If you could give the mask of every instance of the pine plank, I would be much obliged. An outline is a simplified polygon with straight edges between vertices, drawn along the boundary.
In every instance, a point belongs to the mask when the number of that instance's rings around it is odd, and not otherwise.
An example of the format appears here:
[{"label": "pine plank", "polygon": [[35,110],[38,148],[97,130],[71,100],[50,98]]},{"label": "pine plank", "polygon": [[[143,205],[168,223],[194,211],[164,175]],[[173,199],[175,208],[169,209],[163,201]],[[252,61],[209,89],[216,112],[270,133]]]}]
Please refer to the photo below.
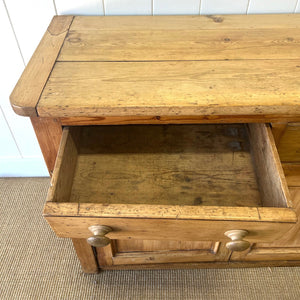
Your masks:
[{"label": "pine plank", "polygon": [[148,28],[145,28],[142,23],[141,29],[135,31],[116,30],[101,30],[97,31],[85,30],[85,28],[70,31],[67,36],[57,61],[144,61],[199,60],[239,60],[244,59],[248,60],[257,59],[300,59],[300,33],[299,29],[251,29],[243,30],[239,29],[199,30],[193,30],[189,29],[183,30],[170,30],[166,29],[153,31]]},{"label": "pine plank", "polygon": [[40,116],[56,116],[61,117],[80,116],[87,117],[108,116],[129,116],[136,115],[140,116],[209,115],[251,115],[255,116],[281,114],[296,116],[300,116],[300,69],[298,60],[250,60],[248,61],[193,61],[157,62],[57,62],[41,96],[37,109]]},{"label": "pine plank", "polygon": [[76,16],[70,30],[79,30],[83,28],[94,31],[105,30],[120,30],[120,28],[125,31],[130,30],[139,30],[142,28],[147,28],[150,30],[199,30],[203,29],[205,30],[232,29],[236,28],[245,29],[261,29],[300,28],[300,15],[294,14],[266,14],[262,15],[218,15],[196,16],[133,16],[111,16],[107,17],[83,16]]}]

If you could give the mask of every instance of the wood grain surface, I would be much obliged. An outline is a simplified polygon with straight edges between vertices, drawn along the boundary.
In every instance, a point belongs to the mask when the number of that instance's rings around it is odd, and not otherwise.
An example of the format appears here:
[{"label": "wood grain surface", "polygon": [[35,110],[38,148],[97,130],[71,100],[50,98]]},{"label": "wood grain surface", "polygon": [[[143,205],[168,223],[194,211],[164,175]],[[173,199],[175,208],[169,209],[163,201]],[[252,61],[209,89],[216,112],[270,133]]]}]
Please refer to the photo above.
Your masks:
[{"label": "wood grain surface", "polygon": [[[166,125],[164,126],[122,126],[121,128],[113,126],[82,128],[76,168],[74,178],[71,195],[68,201],[83,203],[89,202],[96,203],[185,205],[240,206],[262,206],[248,144],[246,129],[243,125]],[[66,160],[70,157],[67,153]]]},{"label": "wood grain surface", "polygon": [[300,86],[299,82],[300,74],[299,60],[235,60],[233,61],[218,61],[126,62],[57,62],[41,96],[37,109],[40,116],[76,117],[99,116],[132,116],[189,115],[193,116],[200,115],[266,115],[282,114],[296,116],[300,114]]},{"label": "wood grain surface", "polygon": [[130,122],[126,117],[153,117],[204,116],[204,121],[213,118],[240,118],[246,116],[256,122],[271,121],[298,121],[300,116],[299,76],[300,72],[299,63],[300,54],[299,15],[287,15],[211,16],[186,16],[86,17],[56,17],[46,33],[44,38],[25,71],[11,97],[12,104],[16,112],[23,115],[38,115],[44,117],[62,117],[66,118],[81,117],[119,117],[123,123]]},{"label": "wood grain surface", "polygon": [[173,240],[196,241],[211,241],[212,239],[218,241],[228,241],[224,234],[226,231],[234,229],[246,229],[249,233],[246,238],[251,242],[270,242],[279,239],[294,226],[294,223],[276,222],[244,221],[226,221],[206,220],[184,219],[152,219],[132,217],[133,218],[107,218],[87,217],[77,217],[65,216],[61,217],[45,215],[46,220],[54,231],[59,237],[84,238],[88,238],[91,234],[87,227],[97,224],[109,226],[114,230],[106,236],[112,239],[122,239]]},{"label": "wood grain surface", "polygon": [[232,29],[279,29],[300,28],[300,16],[296,14],[267,14],[263,15],[218,15],[196,16],[121,16],[100,17],[96,16],[81,16],[75,17],[71,30],[79,30],[83,28],[87,30],[97,31],[130,30],[140,30],[146,28],[150,30],[209,30]]}]

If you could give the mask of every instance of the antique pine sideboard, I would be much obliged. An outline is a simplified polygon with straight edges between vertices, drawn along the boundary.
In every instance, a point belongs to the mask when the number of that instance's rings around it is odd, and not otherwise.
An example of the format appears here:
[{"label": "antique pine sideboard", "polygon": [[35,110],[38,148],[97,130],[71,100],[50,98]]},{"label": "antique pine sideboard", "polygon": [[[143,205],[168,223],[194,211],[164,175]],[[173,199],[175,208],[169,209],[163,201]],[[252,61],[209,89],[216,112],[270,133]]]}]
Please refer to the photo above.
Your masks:
[{"label": "antique pine sideboard", "polygon": [[95,273],[100,269],[271,266],[300,265],[300,14],[288,15],[162,16],[89,17],[83,16],[55,16],[11,95],[11,104],[17,114],[30,117],[52,179],[43,215],[59,237],[71,238],[84,272]]}]

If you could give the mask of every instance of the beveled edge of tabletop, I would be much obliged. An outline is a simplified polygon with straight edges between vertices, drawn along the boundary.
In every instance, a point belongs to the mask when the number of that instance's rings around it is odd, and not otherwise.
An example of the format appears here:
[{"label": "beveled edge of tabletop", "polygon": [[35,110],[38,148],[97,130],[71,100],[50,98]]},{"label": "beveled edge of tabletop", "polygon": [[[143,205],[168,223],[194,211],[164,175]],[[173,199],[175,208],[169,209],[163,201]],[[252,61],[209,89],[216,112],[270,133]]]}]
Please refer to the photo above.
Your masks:
[{"label": "beveled edge of tabletop", "polygon": [[48,28],[20,78],[10,96],[11,105],[15,113],[22,116],[38,116],[36,109],[38,101],[59,53],[74,17],[72,16],[54,16]]}]

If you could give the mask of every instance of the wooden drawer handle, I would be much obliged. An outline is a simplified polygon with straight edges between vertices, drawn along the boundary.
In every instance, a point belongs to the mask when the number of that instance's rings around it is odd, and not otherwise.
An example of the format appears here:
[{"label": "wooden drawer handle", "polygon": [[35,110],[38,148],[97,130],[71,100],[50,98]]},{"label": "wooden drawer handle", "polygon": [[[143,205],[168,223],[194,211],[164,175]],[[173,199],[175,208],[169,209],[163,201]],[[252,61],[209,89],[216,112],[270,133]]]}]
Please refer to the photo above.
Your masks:
[{"label": "wooden drawer handle", "polygon": [[104,225],[93,225],[88,228],[94,235],[88,238],[87,241],[91,246],[98,247],[104,247],[110,244],[111,240],[107,237],[105,235],[113,230],[109,227]]},{"label": "wooden drawer handle", "polygon": [[229,250],[234,251],[243,251],[250,247],[250,243],[247,241],[243,240],[243,239],[248,233],[248,231],[244,230],[231,230],[225,232],[225,236],[229,237],[232,241],[226,243],[226,246]]}]

